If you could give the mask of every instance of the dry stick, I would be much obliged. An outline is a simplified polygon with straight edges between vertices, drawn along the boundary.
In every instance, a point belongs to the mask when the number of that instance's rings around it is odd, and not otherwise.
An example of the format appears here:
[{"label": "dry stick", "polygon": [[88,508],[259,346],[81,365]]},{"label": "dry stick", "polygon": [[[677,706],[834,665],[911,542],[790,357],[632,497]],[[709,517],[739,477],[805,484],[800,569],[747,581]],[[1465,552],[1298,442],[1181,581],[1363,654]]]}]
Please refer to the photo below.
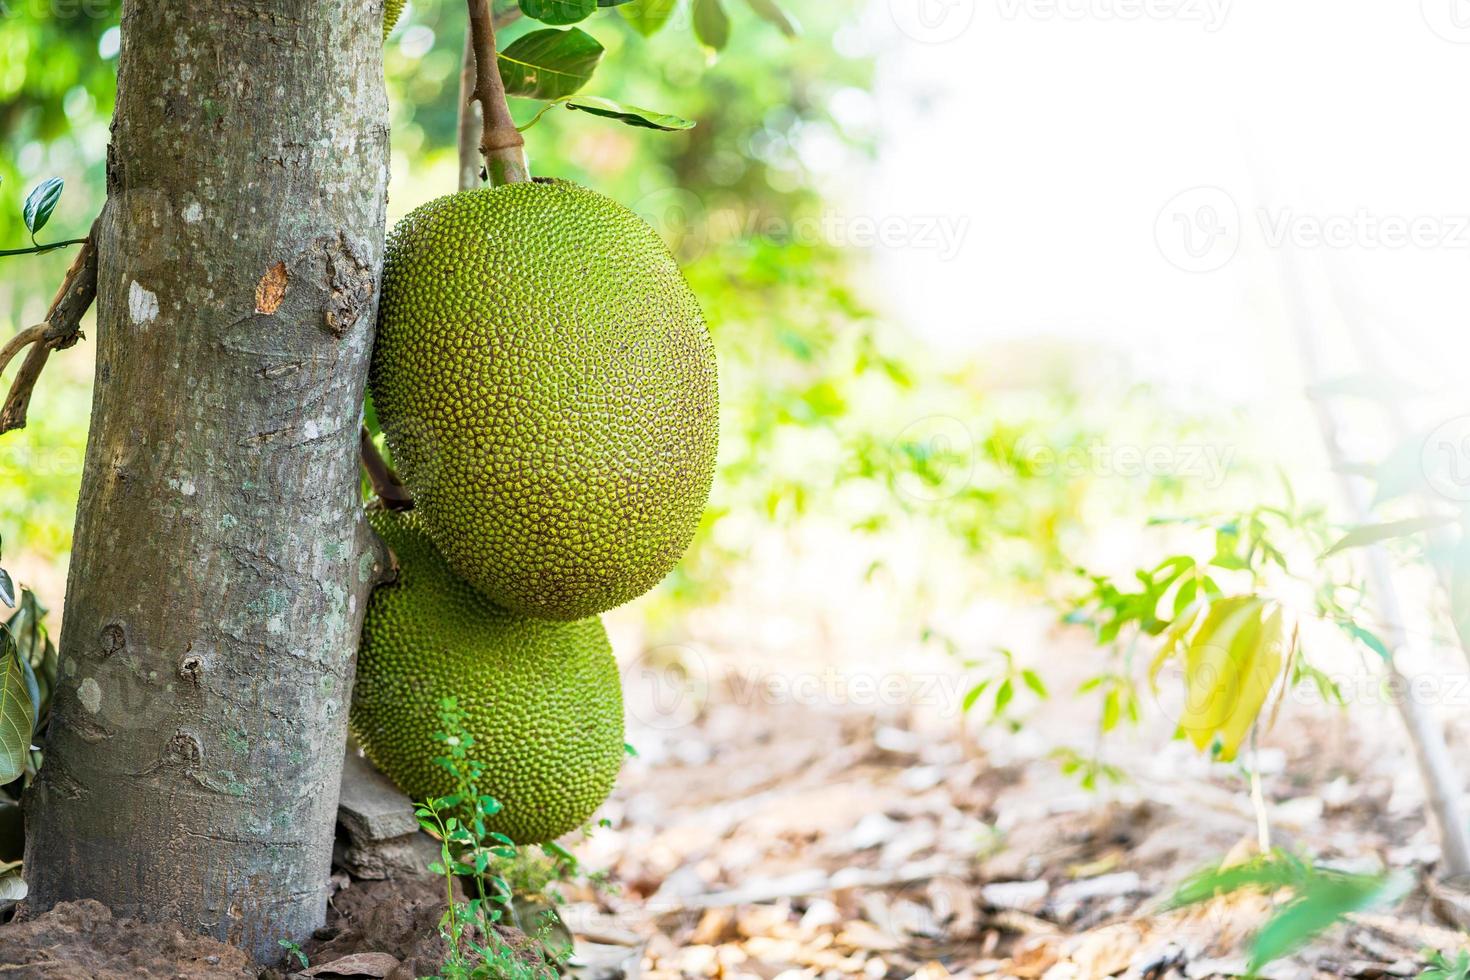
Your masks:
[{"label": "dry stick", "polygon": [[[1407,632],[1388,553],[1380,544],[1365,548],[1369,571],[1369,589],[1384,624],[1386,646],[1391,654],[1385,661],[1392,698],[1408,731],[1426,795],[1426,804],[1439,836],[1446,878],[1470,877],[1470,834],[1459,803],[1461,784],[1442,731],[1424,704],[1413,696],[1411,683],[1392,658],[1407,642]],[[1342,426],[1328,398],[1316,388],[1321,383],[1321,368],[1317,345],[1294,251],[1283,249],[1284,283],[1290,307],[1290,317],[1308,387],[1308,394],[1329,460],[1336,475],[1353,524],[1367,524],[1370,520],[1369,507],[1353,479],[1341,441]]]},{"label": "dry stick", "polygon": [[458,161],[459,167],[458,188],[461,192],[479,187],[481,170],[479,147],[481,136],[481,116],[475,96],[475,54],[471,32],[467,28],[465,39],[460,81],[458,136]]},{"label": "dry stick", "polygon": [[476,76],[473,98],[480,103],[484,123],[480,146],[490,183],[495,186],[531,180],[524,153],[524,139],[516,128],[508,106],[496,55],[495,29],[490,0],[467,0],[471,42],[475,56]]},{"label": "dry stick", "polygon": [[391,510],[404,511],[412,509],[413,500],[392,469],[383,458],[365,425],[360,432],[360,452],[362,464],[368,475],[371,485],[384,506]]},{"label": "dry stick", "polygon": [[31,345],[0,412],[0,434],[25,426],[32,391],[52,351],[69,348],[81,338],[80,320],[95,299],[97,284],[96,222],[86,238],[81,240],[82,245],[48,310],[44,323],[28,329],[10,341],[0,353],[0,372],[23,346]]},{"label": "dry stick", "polygon": [[17,334],[0,349],[0,375],[7,368],[10,362],[21,349],[42,339],[48,327],[48,323],[42,322],[26,329]]},{"label": "dry stick", "polygon": [[[1360,362],[1365,370],[1387,363],[1375,333],[1357,310],[1354,290],[1343,274],[1339,263],[1335,262],[1329,268],[1332,292],[1349,334],[1357,350]],[[1430,545],[1428,563],[1434,572],[1444,594],[1454,599],[1453,569],[1445,557],[1453,552],[1454,544],[1444,528],[1430,528],[1425,533]],[[1396,441],[1401,444],[1411,437],[1412,427],[1401,406],[1396,401],[1384,400],[1382,407]],[[1470,634],[1459,636],[1461,650],[1470,660]],[[1434,507],[1420,507],[1421,514],[1434,514]],[[1419,497],[1433,496],[1426,490],[1420,490]],[[1427,504],[1444,503],[1430,499]]]}]

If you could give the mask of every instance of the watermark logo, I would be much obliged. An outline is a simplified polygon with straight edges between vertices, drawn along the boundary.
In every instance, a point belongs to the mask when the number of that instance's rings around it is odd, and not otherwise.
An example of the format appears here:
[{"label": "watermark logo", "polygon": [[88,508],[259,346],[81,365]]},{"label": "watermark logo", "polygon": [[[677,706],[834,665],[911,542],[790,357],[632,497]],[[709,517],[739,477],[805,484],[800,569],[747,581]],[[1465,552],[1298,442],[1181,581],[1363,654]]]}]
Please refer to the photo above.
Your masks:
[{"label": "watermark logo", "polygon": [[667,187],[643,195],[629,208],[651,225],[665,241],[670,250],[687,262],[699,258],[708,248],[708,216],[702,199],[690,191],[675,187]]},{"label": "watermark logo", "polygon": [[1159,212],[1155,224],[1155,240],[1162,255],[1172,264],[1185,271],[1199,273],[1216,271],[1230,262],[1239,248],[1242,226],[1240,211],[1233,198],[1220,187],[1200,186],[1176,194]]},{"label": "watermark logo", "polygon": [[1470,502],[1470,414],[1452,419],[1436,427],[1426,438],[1421,451],[1421,462],[1424,475],[1430,486],[1438,493],[1448,499],[1459,502]]},{"label": "watermark logo", "polygon": [[1176,268],[1193,273],[1209,273],[1225,267],[1235,256],[1246,233],[1257,235],[1266,248],[1399,250],[1409,248],[1470,250],[1470,215],[1407,215],[1377,214],[1362,208],[1343,213],[1306,213],[1290,207],[1261,208],[1245,216],[1231,194],[1218,186],[1200,186],[1178,193],[1159,211],[1155,223],[1155,239],[1161,255]]},{"label": "watermark logo", "polygon": [[1232,0],[998,0],[1002,19],[1014,20],[1024,17],[1035,20],[1139,22],[1144,21],[1200,24],[1207,33],[1215,33],[1223,27],[1229,15]]},{"label": "watermark logo", "polygon": [[907,457],[908,464],[896,475],[895,484],[899,493],[912,499],[928,503],[950,499],[963,491],[972,481],[975,466],[976,448],[973,434],[963,422],[953,417],[936,415],[919,419],[906,427],[894,442],[899,455]]},{"label": "watermark logo", "polygon": [[974,21],[976,10],[975,0],[888,0],[888,6],[893,20],[899,31],[913,40],[927,44],[942,44],[955,40],[966,32]]},{"label": "watermark logo", "polygon": [[1470,44],[1470,0],[1420,0],[1421,14],[1432,31],[1441,38],[1452,43],[1461,44]]},{"label": "watermark logo", "polygon": [[709,702],[711,694],[711,672],[706,657],[699,651],[689,646],[670,644],[647,649],[635,660],[622,669],[622,685],[626,709],[631,716],[646,727],[662,731],[673,731],[692,725],[700,718]]},{"label": "watermark logo", "polygon": [[1024,457],[1032,473],[1039,476],[1059,475],[1074,479],[1089,477],[1117,477],[1129,479],[1170,477],[1197,480],[1207,489],[1218,489],[1225,482],[1235,456],[1234,445],[1192,444],[1113,445],[1097,443],[1085,446],[1066,447],[1060,450],[1045,445],[1028,449]]}]

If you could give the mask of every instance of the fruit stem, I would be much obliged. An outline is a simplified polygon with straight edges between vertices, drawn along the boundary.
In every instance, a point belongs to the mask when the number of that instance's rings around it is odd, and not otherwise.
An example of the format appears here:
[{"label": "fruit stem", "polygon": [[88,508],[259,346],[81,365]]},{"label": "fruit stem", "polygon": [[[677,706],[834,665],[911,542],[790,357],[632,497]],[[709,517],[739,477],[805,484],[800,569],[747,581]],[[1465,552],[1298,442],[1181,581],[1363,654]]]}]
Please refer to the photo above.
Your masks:
[{"label": "fruit stem", "polygon": [[471,40],[475,54],[476,78],[473,97],[480,102],[484,122],[480,145],[490,183],[494,186],[531,180],[524,153],[524,139],[516,127],[508,106],[503,82],[498,66],[491,0],[467,0]]},{"label": "fruit stem", "polygon": [[374,491],[386,508],[390,510],[405,511],[413,508],[413,500],[392,469],[383,458],[365,425],[360,432],[360,454],[363,467],[366,471]]}]

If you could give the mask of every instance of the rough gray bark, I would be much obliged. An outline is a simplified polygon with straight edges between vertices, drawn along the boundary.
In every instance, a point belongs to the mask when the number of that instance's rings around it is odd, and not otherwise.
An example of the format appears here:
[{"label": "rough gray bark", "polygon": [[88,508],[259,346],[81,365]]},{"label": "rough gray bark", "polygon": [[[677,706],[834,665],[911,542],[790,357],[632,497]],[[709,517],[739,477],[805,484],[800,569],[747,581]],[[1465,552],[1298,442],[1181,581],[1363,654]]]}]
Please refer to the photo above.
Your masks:
[{"label": "rough gray bark", "polygon": [[386,107],[380,53],[381,3],[358,0],[126,0],[105,214],[100,221],[96,384],[61,642],[61,675],[42,771],[32,793],[26,868],[33,908],[81,897],[97,898],[121,915],[175,921],[275,959],[280,939],[301,939],[323,920],[355,649],[365,601],[386,557],[360,515],[357,466],[359,413],[371,344],[382,248],[387,162]]}]

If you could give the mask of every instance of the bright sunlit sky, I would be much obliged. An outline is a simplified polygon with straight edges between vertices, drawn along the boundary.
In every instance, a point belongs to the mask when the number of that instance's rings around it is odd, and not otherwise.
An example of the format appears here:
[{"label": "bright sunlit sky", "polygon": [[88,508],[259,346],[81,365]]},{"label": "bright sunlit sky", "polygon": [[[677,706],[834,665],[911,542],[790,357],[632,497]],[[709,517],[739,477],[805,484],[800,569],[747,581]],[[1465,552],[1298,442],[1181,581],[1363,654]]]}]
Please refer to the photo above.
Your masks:
[{"label": "bright sunlit sky", "polygon": [[[1416,380],[1437,389],[1465,378],[1470,339],[1462,323],[1470,271],[1470,136],[1462,108],[1470,83],[1470,1],[1288,0],[873,0],[862,39],[839,38],[839,44],[874,45],[881,54],[877,101],[882,148],[877,177],[856,189],[858,213],[904,219],[913,230],[876,247],[887,303],[933,343],[968,349],[999,339],[1052,335],[1128,347],[1143,373],[1242,402],[1300,384],[1281,298],[1282,229],[1346,235],[1337,246],[1302,238],[1298,259],[1308,279],[1345,286],[1352,310],[1385,327],[1389,344],[1414,353]],[[1331,292],[1319,286],[1308,289],[1314,313],[1332,319]]]}]

